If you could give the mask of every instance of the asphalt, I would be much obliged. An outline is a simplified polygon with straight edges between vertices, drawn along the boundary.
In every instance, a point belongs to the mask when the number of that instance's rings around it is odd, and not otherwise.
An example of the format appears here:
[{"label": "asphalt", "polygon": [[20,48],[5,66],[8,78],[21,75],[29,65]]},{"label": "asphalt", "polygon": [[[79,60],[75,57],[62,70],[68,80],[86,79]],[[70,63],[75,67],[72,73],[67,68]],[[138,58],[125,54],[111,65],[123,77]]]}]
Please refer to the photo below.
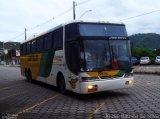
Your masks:
[{"label": "asphalt", "polygon": [[16,67],[0,67],[0,119],[117,119],[121,118],[122,119],[160,119],[160,78],[158,75],[138,74],[134,74],[135,83],[133,87],[129,88],[107,91],[99,93],[88,95],[79,95],[72,92],[68,92],[68,94],[64,95],[60,94],[55,87],[38,82],[28,83],[25,78],[21,77],[20,68]]}]

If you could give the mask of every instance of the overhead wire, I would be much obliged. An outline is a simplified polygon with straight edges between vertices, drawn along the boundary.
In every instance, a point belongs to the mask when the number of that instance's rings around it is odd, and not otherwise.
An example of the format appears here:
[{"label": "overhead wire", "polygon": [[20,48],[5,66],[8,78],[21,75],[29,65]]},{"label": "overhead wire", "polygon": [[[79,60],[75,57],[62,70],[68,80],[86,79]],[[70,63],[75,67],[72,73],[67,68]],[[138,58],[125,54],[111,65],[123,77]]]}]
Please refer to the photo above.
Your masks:
[{"label": "overhead wire", "polygon": [[85,0],[81,2],[76,5],[79,6],[88,2],[92,0]]},{"label": "overhead wire", "polygon": [[26,33],[20,33],[20,34],[8,40],[9,41],[13,41],[11,40],[16,39],[25,34]]},{"label": "overhead wire", "polygon": [[46,21],[40,24],[35,26],[28,29],[26,30],[29,31],[30,31],[36,28],[46,24],[52,21],[53,19],[54,21],[54,16],[53,18]]},{"label": "overhead wire", "polygon": [[[72,7],[70,8],[65,11],[50,19],[42,23],[27,29],[26,30],[26,31],[30,31],[42,26],[52,21],[53,20],[54,20],[66,14],[72,10],[74,8]],[[85,0],[75,5],[78,6],[84,4],[92,0]],[[24,32],[10,39],[11,40],[15,39],[25,34]]]},{"label": "overhead wire", "polygon": [[[28,29],[25,30],[30,31],[42,26],[50,22],[55,19],[60,17],[72,10],[72,8],[70,8],[65,11],[59,14],[55,17],[53,17],[53,18],[46,21],[42,23],[32,27]],[[15,39],[25,34],[24,32],[10,39],[11,40]]]},{"label": "overhead wire", "polygon": [[160,8],[159,10],[155,10],[150,12],[145,13],[134,16],[123,19],[119,20],[120,22],[123,21],[135,18],[143,16],[157,12],[160,12]]},{"label": "overhead wire", "polygon": [[[53,20],[54,20],[66,14],[72,10],[74,8],[72,7],[63,12],[54,17],[53,18],[46,21],[45,22],[35,26],[31,28],[27,29],[27,31],[32,30],[38,27],[40,27],[52,21]],[[92,0],[85,0],[75,5],[78,6],[84,4]]]},{"label": "overhead wire", "polygon": [[71,12],[72,8],[70,8],[65,11],[50,19],[42,23],[28,29],[26,30],[29,31],[30,31],[37,28],[42,26],[60,17],[64,15],[65,14],[67,14],[70,10]]}]

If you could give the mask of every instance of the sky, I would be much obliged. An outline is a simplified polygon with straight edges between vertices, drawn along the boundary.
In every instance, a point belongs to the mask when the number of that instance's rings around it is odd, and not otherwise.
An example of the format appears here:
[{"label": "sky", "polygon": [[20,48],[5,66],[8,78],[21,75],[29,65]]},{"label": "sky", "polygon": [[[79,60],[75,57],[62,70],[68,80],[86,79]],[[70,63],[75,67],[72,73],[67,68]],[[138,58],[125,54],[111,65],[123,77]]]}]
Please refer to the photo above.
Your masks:
[{"label": "sky", "polygon": [[[5,42],[9,41],[20,42],[24,41],[24,29],[27,28],[27,39],[32,37],[48,30],[60,24],[73,20],[73,0],[0,0],[0,40]],[[101,21],[105,21],[117,23],[123,22],[126,26],[128,33],[128,35],[132,35],[138,33],[155,33],[160,34],[160,0],[75,0],[76,4],[75,13],[76,11],[76,19],[87,20]]]}]

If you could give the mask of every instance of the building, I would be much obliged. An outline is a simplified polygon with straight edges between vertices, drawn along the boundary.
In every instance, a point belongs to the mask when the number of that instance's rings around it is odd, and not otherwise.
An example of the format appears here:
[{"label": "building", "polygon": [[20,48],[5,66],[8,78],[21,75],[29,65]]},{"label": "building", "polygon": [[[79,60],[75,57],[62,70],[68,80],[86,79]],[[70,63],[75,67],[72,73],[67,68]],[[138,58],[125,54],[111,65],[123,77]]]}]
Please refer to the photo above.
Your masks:
[{"label": "building", "polygon": [[1,48],[0,52],[1,56],[0,55],[1,62],[2,60],[6,62],[6,64],[19,64],[20,60],[20,43],[18,42],[5,42],[3,45],[3,42],[0,42],[0,50]]}]

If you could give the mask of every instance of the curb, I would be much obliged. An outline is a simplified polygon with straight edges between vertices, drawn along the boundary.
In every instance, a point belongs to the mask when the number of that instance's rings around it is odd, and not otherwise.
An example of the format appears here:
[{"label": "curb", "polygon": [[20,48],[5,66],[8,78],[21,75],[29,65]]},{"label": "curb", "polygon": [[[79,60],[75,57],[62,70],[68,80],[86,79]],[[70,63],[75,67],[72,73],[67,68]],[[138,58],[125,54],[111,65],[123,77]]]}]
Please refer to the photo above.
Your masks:
[{"label": "curb", "polygon": [[1,65],[4,67],[20,67],[20,65]]},{"label": "curb", "polygon": [[152,66],[154,67],[150,66],[151,67],[147,66],[135,66],[133,67],[133,71],[134,73],[143,74],[156,74],[160,75],[160,67],[156,67]]}]

